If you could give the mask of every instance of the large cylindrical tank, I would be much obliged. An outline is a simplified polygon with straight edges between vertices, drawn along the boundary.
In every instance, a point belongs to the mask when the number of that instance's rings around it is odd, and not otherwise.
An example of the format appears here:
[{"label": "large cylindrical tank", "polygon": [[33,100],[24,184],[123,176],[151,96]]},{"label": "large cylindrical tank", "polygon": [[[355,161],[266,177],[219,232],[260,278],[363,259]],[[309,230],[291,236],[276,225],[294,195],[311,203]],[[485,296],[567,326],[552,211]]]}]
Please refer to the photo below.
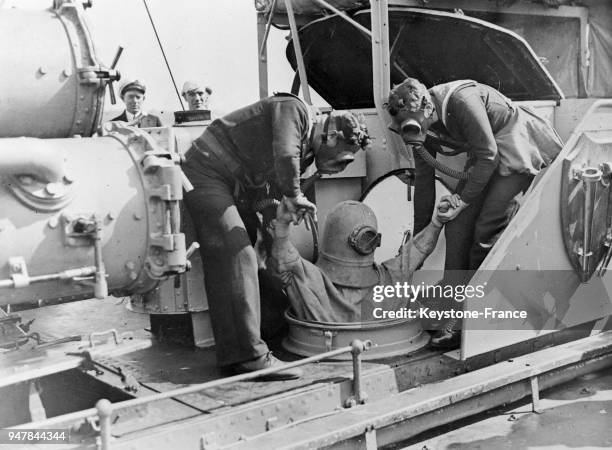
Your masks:
[{"label": "large cylindrical tank", "polygon": [[70,0],[56,0],[53,7],[47,10],[24,10],[13,8],[0,8],[0,65],[2,72],[0,79],[0,137],[27,136],[45,138],[70,137],[76,135],[91,136],[99,125],[104,103],[104,89],[109,76],[116,79],[117,73],[103,68],[96,56],[93,43],[84,19],[82,2]]},{"label": "large cylindrical tank", "polygon": [[[0,140],[0,205],[0,304],[35,301],[39,299],[77,299],[105,295],[96,281],[105,280],[110,293],[125,294],[147,291],[155,287],[159,280],[185,270],[186,263],[184,234],[180,233],[179,202],[182,198],[182,172],[173,153],[164,150],[144,131],[118,124],[109,124],[112,130],[103,136],[77,139],[53,139],[17,138]],[[35,162],[39,155],[47,155],[45,161]]]}]

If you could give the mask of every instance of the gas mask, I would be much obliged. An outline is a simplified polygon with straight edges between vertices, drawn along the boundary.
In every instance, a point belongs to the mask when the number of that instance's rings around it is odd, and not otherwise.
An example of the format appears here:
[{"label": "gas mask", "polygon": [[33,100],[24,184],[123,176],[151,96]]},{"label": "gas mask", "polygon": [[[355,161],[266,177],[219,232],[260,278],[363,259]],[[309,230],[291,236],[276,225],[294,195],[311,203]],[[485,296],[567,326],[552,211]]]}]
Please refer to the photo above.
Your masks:
[{"label": "gas mask", "polygon": [[393,121],[389,128],[400,135],[406,144],[418,146],[423,145],[430,125],[430,119],[433,113],[434,108],[429,94],[425,86],[416,79],[409,78],[401,84],[395,87],[389,94],[389,101],[385,105],[393,119]]},{"label": "gas mask", "polygon": [[337,113],[333,112],[329,116],[325,121],[322,132],[321,141],[315,151],[315,161],[318,171],[323,174],[331,174],[343,171],[355,158],[354,154],[362,148],[367,148],[370,144],[370,139],[364,124],[360,123],[353,114],[346,112]]},{"label": "gas mask", "polygon": [[413,111],[405,109],[400,111],[393,118],[393,123],[389,128],[400,135],[406,144],[419,146],[424,144],[427,135],[427,131],[430,124],[428,120],[431,116],[433,112],[433,107],[431,103],[427,103],[424,97],[425,104],[420,109]]}]

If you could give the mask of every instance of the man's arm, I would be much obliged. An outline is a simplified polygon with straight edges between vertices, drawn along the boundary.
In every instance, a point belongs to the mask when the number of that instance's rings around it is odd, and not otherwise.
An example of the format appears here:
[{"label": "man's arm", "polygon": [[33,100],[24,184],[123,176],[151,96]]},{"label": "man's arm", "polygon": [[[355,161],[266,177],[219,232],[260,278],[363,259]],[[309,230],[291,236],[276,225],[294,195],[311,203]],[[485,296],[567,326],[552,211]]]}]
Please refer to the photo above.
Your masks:
[{"label": "man's arm", "polygon": [[476,87],[467,87],[453,94],[449,102],[449,115],[452,119],[454,128],[460,132],[462,136],[469,145],[471,155],[477,160],[471,169],[469,179],[460,193],[462,201],[468,204],[472,203],[485,187],[497,167],[499,158],[497,146],[484,103]]},{"label": "man's arm", "polygon": [[299,181],[300,169],[300,159],[303,139],[306,139],[309,126],[308,119],[308,113],[305,106],[299,100],[288,97],[281,97],[272,101],[270,105],[271,110],[272,144],[275,172],[279,186],[283,195],[292,198],[301,194]]},{"label": "man's arm", "polygon": [[294,222],[294,217],[287,207],[287,201],[284,197],[277,209],[277,216],[273,223],[273,240],[270,253],[268,260],[268,265],[272,270],[274,274],[279,276],[286,285],[295,272],[302,273],[302,259],[298,251],[290,240],[289,237],[291,229],[291,223]]},{"label": "man's arm", "polygon": [[306,213],[316,215],[316,208],[300,191],[300,165],[302,146],[302,142],[308,138],[309,121],[306,107],[300,100],[289,97],[280,97],[271,103],[272,146],[276,178],[282,194],[289,200],[287,205],[294,218],[294,223],[298,223]]},{"label": "man's arm", "polygon": [[425,260],[435,249],[443,224],[437,217],[437,208],[436,210],[436,214],[425,228],[415,235],[410,244],[406,244],[411,246],[408,267],[409,273],[413,273],[417,268],[421,266]]}]

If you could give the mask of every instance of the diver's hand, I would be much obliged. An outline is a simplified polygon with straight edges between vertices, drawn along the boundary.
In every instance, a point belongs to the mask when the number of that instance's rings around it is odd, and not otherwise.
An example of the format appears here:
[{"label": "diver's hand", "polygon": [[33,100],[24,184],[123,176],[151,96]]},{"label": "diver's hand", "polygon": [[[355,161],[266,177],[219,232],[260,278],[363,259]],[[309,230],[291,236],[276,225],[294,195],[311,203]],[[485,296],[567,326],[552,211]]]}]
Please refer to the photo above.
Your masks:
[{"label": "diver's hand", "polygon": [[432,217],[431,222],[437,227],[442,228],[450,219],[446,216],[442,213],[447,213],[452,207],[449,201],[441,199],[438,203],[434,209],[434,213]]},{"label": "diver's hand", "polygon": [[469,206],[469,204],[465,203],[457,194],[453,194],[453,196],[446,196],[442,197],[436,209],[436,213],[435,217],[442,223],[448,222],[456,218],[463,210]]},{"label": "diver's hand", "polygon": [[283,197],[277,207],[276,213],[276,217],[275,222],[282,224],[290,224],[294,222],[294,216],[291,211],[289,201],[287,197]]},{"label": "diver's hand", "polygon": [[311,202],[301,193],[294,197],[283,197],[283,201],[288,211],[292,216],[292,222],[297,225],[299,224],[306,214],[312,215],[316,222],[316,206]]}]

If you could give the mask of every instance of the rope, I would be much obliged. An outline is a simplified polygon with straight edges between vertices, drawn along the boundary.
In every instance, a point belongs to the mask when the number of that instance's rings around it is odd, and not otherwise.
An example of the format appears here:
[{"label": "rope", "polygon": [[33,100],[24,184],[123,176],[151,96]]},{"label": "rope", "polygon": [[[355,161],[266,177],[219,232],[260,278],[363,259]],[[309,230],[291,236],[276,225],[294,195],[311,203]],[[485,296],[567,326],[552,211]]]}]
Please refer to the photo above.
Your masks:
[{"label": "rope", "polygon": [[181,97],[179,92],[171,69],[166,56],[160,39],[156,28],[150,12],[146,0],[143,0],[144,5],[147,13],[155,35],[163,57],[170,76],[172,81],[173,86],[179,100],[182,110],[185,111],[185,108],[182,102]]}]

